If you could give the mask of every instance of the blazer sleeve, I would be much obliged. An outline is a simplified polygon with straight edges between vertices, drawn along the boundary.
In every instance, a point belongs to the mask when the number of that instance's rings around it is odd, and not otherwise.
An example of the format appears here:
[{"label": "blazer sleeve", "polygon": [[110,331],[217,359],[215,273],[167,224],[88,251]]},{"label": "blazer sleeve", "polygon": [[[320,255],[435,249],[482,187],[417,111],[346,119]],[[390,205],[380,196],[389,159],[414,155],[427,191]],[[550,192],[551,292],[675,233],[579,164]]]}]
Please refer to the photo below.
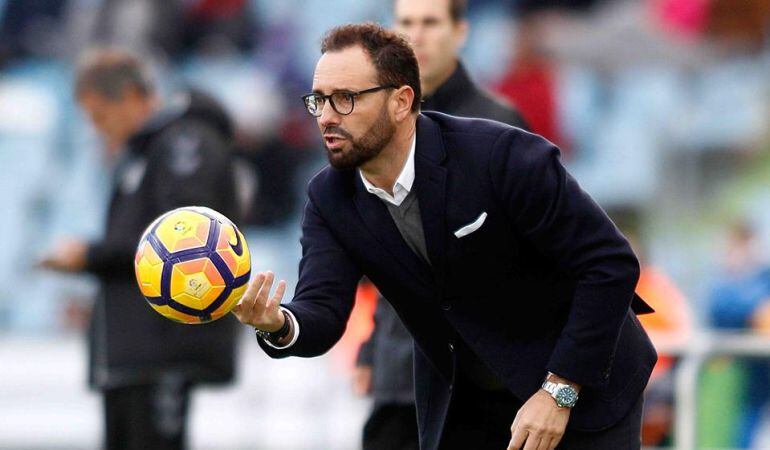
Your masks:
[{"label": "blazer sleeve", "polygon": [[566,322],[547,365],[548,370],[583,386],[600,387],[607,383],[621,328],[632,300],[639,275],[639,264],[627,241],[604,212],[566,171],[559,161],[559,150],[548,141],[536,135],[516,130],[512,130],[503,134],[495,143],[490,168],[492,182],[513,222],[516,232],[556,265],[559,271],[577,282]]},{"label": "blazer sleeve", "polygon": [[362,276],[360,270],[335,237],[310,196],[305,208],[302,226],[302,256],[299,267],[299,277],[294,298],[284,306],[292,312],[299,323],[300,331],[297,341],[290,347],[283,349],[275,349],[258,340],[261,346],[269,356],[276,358],[291,356],[313,357],[326,353],[342,337],[353,306],[357,284]]}]

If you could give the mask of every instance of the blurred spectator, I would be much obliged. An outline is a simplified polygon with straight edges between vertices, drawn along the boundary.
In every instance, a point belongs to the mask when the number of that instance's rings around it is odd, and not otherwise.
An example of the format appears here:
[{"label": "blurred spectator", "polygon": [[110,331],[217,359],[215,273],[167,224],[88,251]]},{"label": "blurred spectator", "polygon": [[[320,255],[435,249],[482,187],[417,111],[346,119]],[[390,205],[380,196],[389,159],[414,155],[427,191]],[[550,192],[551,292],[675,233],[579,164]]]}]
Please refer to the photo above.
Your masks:
[{"label": "blurred spectator", "polygon": [[533,132],[544,136],[562,149],[565,157],[569,157],[570,149],[562,135],[559,119],[559,94],[557,90],[556,70],[557,66],[546,53],[542,45],[544,21],[547,15],[566,9],[583,11],[593,5],[594,0],[553,0],[549,1],[523,1],[517,5],[518,19],[514,55],[506,73],[498,83],[497,91],[512,102],[520,111]]},{"label": "blurred spectator", "polygon": [[155,54],[159,53],[173,59],[194,51],[223,54],[250,51],[256,46],[257,28],[248,0],[169,0],[165,1],[143,0],[105,0],[100,8],[93,38],[98,43],[123,46]]},{"label": "blurred spectator", "polygon": [[[432,110],[460,116],[485,118],[504,122],[514,126],[526,128],[524,121],[516,111],[482,91],[470,78],[458,55],[466,39],[469,25],[466,19],[467,5],[464,0],[398,0],[394,2],[395,29],[408,37],[414,49],[420,70],[420,79],[423,96],[422,110]],[[358,394],[372,394],[374,401],[373,410],[364,428],[363,445],[365,450],[396,448],[409,449],[418,447],[412,359],[413,340],[393,308],[384,298],[379,297],[375,313],[375,325],[372,335],[361,347],[354,376],[354,388]]]},{"label": "blurred spectator", "polygon": [[248,52],[254,50],[258,31],[248,0],[184,0],[182,4],[182,16],[184,23],[181,28],[182,36],[182,49],[187,51],[194,50],[205,52]]},{"label": "blurred spectator", "polygon": [[[638,233],[633,229],[622,227],[624,232],[640,261],[640,277],[635,291],[655,310],[655,314],[641,315],[639,319],[656,348],[662,344],[684,344],[689,337],[692,329],[692,313],[686,298],[674,282],[661,268],[649,263]],[[642,445],[657,447],[670,443],[674,418],[674,380],[673,371],[677,359],[659,352],[659,357],[645,392],[645,403],[642,427]]]},{"label": "blurred spectator", "polygon": [[767,42],[770,37],[770,1],[764,0],[711,0],[710,5],[710,10],[707,33],[710,37],[719,41],[726,46],[726,51],[742,49],[754,52],[760,51],[767,46]]},{"label": "blurred spectator", "polygon": [[[757,234],[747,223],[739,222],[731,227],[728,234],[722,278],[717,281],[711,293],[709,315],[712,326],[718,329],[739,330],[750,330],[756,325],[761,327],[766,319],[765,313],[770,297],[770,268],[758,253]],[[727,446],[752,449],[758,433],[764,408],[770,398],[770,392],[766,388],[770,379],[770,367],[767,361],[751,359],[734,360],[722,359],[708,366],[705,377],[718,378],[720,383],[729,383],[736,394],[727,399],[731,404],[707,403],[708,408],[704,409],[702,420],[710,420],[710,414],[728,418],[733,427],[716,436],[707,436],[707,441],[698,442],[705,446]],[[745,383],[735,381],[745,377]]]},{"label": "blurred spectator", "polygon": [[519,0],[516,2],[516,10],[519,15],[527,15],[545,11],[556,10],[561,10],[575,12],[585,12],[589,10],[599,3],[607,0]]},{"label": "blurred spectator", "polygon": [[737,329],[746,329],[751,328],[754,315],[762,303],[770,293],[770,269],[758,253],[759,247],[756,232],[748,225],[744,223],[739,223],[732,226],[728,234],[722,278],[718,280],[712,291],[710,298],[710,314],[712,323],[716,328]]},{"label": "blurred spectator", "polygon": [[124,0],[104,0],[100,4],[91,41],[102,45],[116,46],[133,49],[142,53],[157,55],[161,53],[172,56],[179,45],[182,21],[181,6],[178,1]]},{"label": "blurred spectator", "polygon": [[179,206],[198,205],[211,207],[238,221],[238,211],[229,144],[233,134],[229,119],[218,105],[205,95],[193,92],[163,107],[143,65],[132,55],[116,50],[99,50],[85,58],[78,70],[75,91],[78,101],[105,140],[105,151],[115,161],[114,186],[104,239],[89,243],[73,239],[60,241],[41,262],[42,267],[67,273],[90,272],[102,281],[102,293],[95,305],[89,331],[90,365],[90,384],[103,393],[106,431],[105,447],[109,449],[184,449],[190,390],[200,382],[230,382],[234,372],[236,323],[230,316],[203,327],[191,327],[162,318],[146,306],[136,286],[132,264],[136,244],[147,225],[162,213]]},{"label": "blurred spectator", "polygon": [[397,31],[407,36],[414,49],[420,68],[421,87],[423,95],[422,110],[433,110],[464,117],[479,117],[495,120],[515,126],[525,128],[525,122],[519,114],[502,100],[492,97],[477,86],[470,78],[459,56],[468,34],[469,24],[466,18],[467,6],[465,0],[435,0],[413,2],[395,1],[395,27]]},{"label": "blurred spectator", "polygon": [[67,0],[9,0],[0,3],[0,66],[9,60],[34,57],[41,58],[58,56],[59,51],[66,41],[62,39],[64,30],[62,23],[66,10]]},{"label": "blurred spectator", "polygon": [[709,0],[651,0],[650,5],[653,17],[657,19],[659,25],[666,30],[676,35],[693,39],[698,38],[703,32],[707,24],[709,14]]}]

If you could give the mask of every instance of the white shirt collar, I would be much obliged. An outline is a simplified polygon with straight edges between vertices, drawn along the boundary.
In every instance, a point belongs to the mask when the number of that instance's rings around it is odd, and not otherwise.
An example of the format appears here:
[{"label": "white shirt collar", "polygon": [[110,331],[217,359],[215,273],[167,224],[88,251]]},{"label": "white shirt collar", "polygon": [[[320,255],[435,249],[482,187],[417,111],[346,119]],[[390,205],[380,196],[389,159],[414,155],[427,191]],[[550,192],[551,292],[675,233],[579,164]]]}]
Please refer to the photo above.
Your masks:
[{"label": "white shirt collar", "polygon": [[365,187],[368,192],[389,203],[399,206],[405,199],[412,188],[415,176],[414,163],[414,159],[416,144],[416,132],[413,138],[408,156],[404,166],[393,187],[393,195],[391,196],[388,192],[373,185],[364,177],[363,173],[359,169],[359,174]]}]

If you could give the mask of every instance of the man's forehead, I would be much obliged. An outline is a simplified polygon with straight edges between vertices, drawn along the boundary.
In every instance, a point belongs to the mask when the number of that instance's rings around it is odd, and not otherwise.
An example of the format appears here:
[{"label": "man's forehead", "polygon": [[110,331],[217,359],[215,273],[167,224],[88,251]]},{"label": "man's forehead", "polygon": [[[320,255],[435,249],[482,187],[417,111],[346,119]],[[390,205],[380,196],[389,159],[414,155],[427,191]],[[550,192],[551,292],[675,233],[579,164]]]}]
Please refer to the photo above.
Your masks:
[{"label": "man's forehead", "polygon": [[450,17],[449,6],[449,0],[396,0],[394,4],[394,12],[397,20],[402,19],[415,19],[434,18],[441,19]]},{"label": "man's forehead", "polygon": [[337,51],[330,51],[323,54],[318,61],[313,78],[313,91],[326,92],[345,89],[358,90],[368,88],[377,78],[375,69],[369,57],[361,47],[356,46]]}]

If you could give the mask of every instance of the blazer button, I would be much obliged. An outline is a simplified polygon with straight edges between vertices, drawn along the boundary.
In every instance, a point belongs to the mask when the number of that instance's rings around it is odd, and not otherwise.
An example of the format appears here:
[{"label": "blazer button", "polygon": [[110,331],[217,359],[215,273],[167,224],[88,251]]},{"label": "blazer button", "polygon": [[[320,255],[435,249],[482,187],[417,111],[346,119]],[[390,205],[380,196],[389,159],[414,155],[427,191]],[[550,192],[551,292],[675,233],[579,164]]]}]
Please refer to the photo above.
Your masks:
[{"label": "blazer button", "polygon": [[447,302],[442,302],[441,304],[441,308],[445,311],[447,311],[451,310],[452,306]]},{"label": "blazer button", "polygon": [[454,351],[454,347],[453,343],[449,343],[448,346],[449,351],[452,352]]}]

